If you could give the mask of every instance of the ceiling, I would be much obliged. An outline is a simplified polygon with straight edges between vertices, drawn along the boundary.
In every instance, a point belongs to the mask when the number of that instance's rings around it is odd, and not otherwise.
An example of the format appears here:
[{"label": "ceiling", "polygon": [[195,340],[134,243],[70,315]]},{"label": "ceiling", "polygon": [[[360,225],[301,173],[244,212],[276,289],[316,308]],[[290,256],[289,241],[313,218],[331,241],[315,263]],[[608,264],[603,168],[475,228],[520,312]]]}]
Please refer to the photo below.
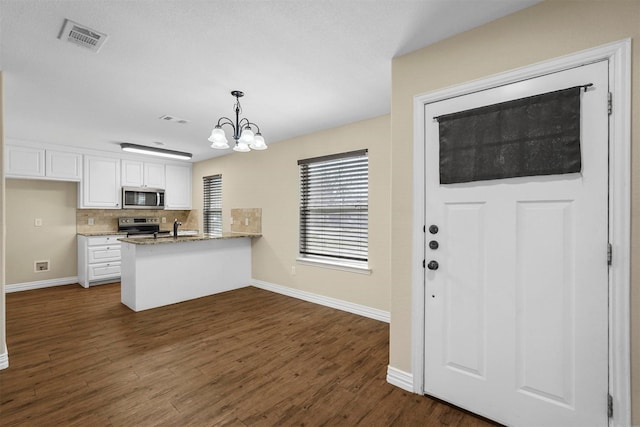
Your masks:
[{"label": "ceiling", "polygon": [[[4,75],[4,129],[6,142],[31,141],[118,152],[120,141],[191,152],[195,162],[231,152],[210,149],[207,139],[219,116],[233,117],[234,98],[229,93],[236,88],[245,92],[242,115],[259,125],[267,144],[389,113],[391,94],[391,59],[534,4],[539,0],[250,0],[95,0],[0,0],[0,67]],[[109,35],[98,54],[58,39],[65,18]],[[184,124],[159,119],[163,114],[188,121]]]}]

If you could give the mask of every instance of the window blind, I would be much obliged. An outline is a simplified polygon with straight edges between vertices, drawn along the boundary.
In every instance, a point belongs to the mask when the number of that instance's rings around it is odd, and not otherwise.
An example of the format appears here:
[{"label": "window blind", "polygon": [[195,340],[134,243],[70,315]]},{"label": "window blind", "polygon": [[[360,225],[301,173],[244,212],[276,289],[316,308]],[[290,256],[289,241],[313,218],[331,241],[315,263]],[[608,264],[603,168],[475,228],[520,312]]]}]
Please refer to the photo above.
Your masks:
[{"label": "window blind", "polygon": [[367,149],[357,151],[299,161],[300,173],[300,254],[304,257],[319,257],[324,259],[363,262],[368,261],[368,162]]},{"label": "window blind", "polygon": [[204,202],[203,211],[203,226],[205,234],[222,234],[222,176],[220,175],[211,176],[203,177],[203,183],[204,193],[203,198]]}]

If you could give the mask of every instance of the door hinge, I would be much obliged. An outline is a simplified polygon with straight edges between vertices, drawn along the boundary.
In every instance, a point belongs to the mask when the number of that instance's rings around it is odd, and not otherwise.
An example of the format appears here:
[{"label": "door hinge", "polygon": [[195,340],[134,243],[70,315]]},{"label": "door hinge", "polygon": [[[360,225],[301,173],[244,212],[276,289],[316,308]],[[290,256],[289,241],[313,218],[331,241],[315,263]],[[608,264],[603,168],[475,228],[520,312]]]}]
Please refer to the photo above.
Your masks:
[{"label": "door hinge", "polygon": [[610,267],[612,264],[612,247],[611,243],[608,243],[607,246],[607,263]]},{"label": "door hinge", "polygon": [[613,417],[613,397],[609,394],[608,393],[607,400],[607,405],[608,417],[611,418]]},{"label": "door hinge", "polygon": [[612,113],[612,94],[610,91],[608,94],[608,115],[611,115]]}]

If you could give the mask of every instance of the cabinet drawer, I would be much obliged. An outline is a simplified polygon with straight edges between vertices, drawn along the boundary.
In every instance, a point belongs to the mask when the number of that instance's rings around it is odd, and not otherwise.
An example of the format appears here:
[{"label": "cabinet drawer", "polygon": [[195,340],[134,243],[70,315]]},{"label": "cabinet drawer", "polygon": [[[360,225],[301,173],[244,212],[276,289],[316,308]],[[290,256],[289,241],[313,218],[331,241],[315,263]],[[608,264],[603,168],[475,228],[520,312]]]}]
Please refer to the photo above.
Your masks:
[{"label": "cabinet drawer", "polygon": [[107,263],[95,264],[88,266],[88,277],[90,281],[96,280],[100,280],[112,278],[117,278],[121,276],[121,271],[120,262]]},{"label": "cabinet drawer", "polygon": [[127,237],[124,235],[110,235],[106,236],[92,236],[87,238],[87,245],[90,246],[102,245],[121,244],[117,239]]},{"label": "cabinet drawer", "polygon": [[88,247],[88,263],[114,261],[120,261],[121,257],[121,249],[120,244],[112,244],[114,245],[104,246]]}]

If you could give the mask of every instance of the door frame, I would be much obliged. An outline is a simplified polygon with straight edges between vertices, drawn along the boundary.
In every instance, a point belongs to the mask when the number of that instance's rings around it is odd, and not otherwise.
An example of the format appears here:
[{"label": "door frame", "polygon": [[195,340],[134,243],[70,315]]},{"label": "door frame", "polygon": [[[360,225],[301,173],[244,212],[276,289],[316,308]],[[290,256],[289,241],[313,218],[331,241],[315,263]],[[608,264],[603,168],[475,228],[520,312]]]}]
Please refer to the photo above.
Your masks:
[{"label": "door frame", "polygon": [[630,225],[631,203],[630,181],[631,171],[631,115],[631,39],[619,41],[560,57],[455,86],[414,96],[413,103],[414,121],[413,148],[413,179],[412,298],[411,343],[413,393],[424,394],[425,327],[425,271],[422,263],[425,258],[425,200],[425,128],[424,105],[443,100],[526,80],[603,60],[609,60],[609,85],[612,96],[612,113],[609,120],[609,237],[613,250],[613,261],[609,271],[609,392],[613,398],[614,416],[608,420],[610,426],[626,426],[631,424],[630,351],[630,256],[631,229]]}]

